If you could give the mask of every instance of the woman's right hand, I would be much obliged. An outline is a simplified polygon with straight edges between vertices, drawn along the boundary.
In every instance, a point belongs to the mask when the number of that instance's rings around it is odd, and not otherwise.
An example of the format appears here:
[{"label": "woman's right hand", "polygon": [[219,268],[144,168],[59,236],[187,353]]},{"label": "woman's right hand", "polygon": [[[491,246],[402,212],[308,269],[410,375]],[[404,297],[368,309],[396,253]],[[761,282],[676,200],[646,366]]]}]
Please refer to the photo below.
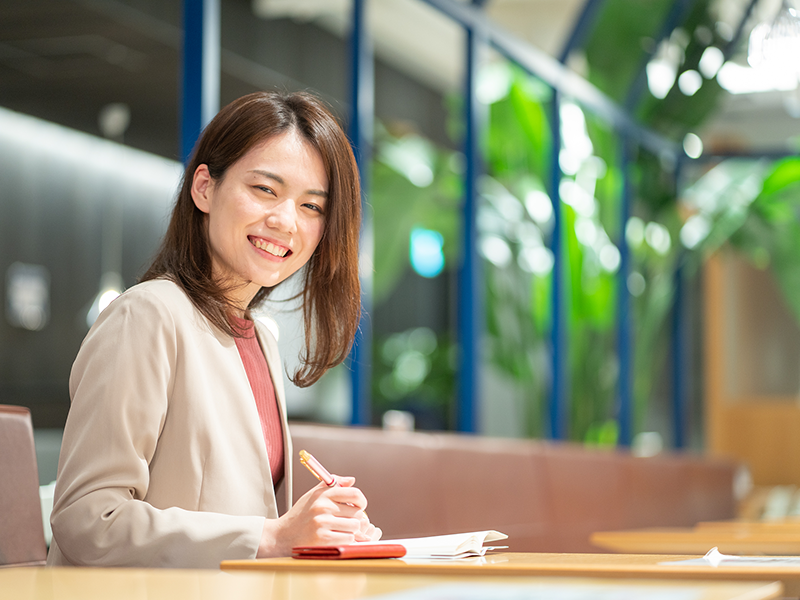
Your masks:
[{"label": "woman's right hand", "polygon": [[364,511],[367,505],[367,500],[361,491],[353,486],[355,479],[351,477],[336,477],[338,485],[330,487],[321,482],[305,494],[279,519],[266,519],[258,551],[257,558],[281,556],[289,556],[293,547],[300,546],[348,544],[358,541],[368,541],[379,538],[380,530],[371,525]]}]

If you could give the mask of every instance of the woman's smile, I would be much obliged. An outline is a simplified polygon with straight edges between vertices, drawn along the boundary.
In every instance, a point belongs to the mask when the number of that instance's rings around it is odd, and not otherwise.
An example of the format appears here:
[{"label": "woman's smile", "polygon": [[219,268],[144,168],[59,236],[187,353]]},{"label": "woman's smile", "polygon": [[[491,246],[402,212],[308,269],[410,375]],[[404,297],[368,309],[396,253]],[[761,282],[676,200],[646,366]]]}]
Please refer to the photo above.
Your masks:
[{"label": "woman's smile", "polygon": [[251,244],[255,247],[266,252],[273,256],[281,258],[286,256],[291,253],[291,250],[285,247],[277,245],[269,241],[252,236],[250,236],[249,239]]}]

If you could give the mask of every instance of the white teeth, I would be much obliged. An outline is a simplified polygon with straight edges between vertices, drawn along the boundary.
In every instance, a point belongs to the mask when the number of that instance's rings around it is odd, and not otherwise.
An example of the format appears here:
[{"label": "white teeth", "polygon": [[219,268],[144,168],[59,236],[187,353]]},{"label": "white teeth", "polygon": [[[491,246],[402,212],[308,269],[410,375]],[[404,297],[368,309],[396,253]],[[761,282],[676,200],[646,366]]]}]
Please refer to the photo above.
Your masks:
[{"label": "white teeth", "polygon": [[251,243],[258,248],[263,250],[275,256],[282,257],[286,255],[288,251],[287,249],[275,245],[269,242],[264,241],[257,239],[251,241]]}]

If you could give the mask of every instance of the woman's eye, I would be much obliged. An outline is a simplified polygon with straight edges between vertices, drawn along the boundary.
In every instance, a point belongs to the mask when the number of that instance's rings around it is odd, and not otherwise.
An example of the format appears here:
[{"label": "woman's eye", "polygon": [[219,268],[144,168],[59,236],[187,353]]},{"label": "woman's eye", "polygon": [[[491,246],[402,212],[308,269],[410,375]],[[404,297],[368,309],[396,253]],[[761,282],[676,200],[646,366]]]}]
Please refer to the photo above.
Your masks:
[{"label": "woman's eye", "polygon": [[263,192],[268,193],[273,195],[275,194],[273,190],[269,187],[260,185],[256,185],[255,188]]},{"label": "woman's eye", "polygon": [[323,214],[324,213],[323,208],[315,204],[307,203],[303,205],[303,206],[321,214]]}]

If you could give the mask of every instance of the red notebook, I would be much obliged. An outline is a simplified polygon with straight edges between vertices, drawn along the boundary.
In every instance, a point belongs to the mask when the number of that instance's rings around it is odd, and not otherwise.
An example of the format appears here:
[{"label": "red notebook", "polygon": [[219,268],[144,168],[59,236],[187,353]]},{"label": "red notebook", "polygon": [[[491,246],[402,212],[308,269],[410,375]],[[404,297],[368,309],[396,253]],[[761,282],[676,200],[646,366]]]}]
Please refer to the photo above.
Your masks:
[{"label": "red notebook", "polygon": [[300,559],[347,559],[370,558],[398,558],[406,555],[406,549],[403,545],[395,544],[351,544],[353,545],[330,546],[316,546],[294,547],[292,551],[292,557]]}]

